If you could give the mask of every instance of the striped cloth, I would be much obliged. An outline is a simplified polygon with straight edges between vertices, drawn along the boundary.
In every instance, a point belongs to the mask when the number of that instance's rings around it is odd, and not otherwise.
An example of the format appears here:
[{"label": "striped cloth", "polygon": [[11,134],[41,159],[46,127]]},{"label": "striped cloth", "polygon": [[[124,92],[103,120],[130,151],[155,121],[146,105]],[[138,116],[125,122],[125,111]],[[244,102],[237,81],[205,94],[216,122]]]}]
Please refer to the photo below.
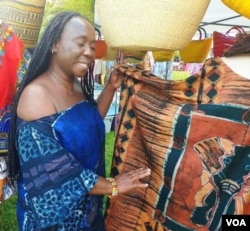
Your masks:
[{"label": "striped cloth", "polygon": [[222,214],[250,214],[250,186],[249,182],[250,146],[249,118],[250,114],[250,81],[234,73],[220,58],[206,60],[200,72],[182,81],[170,81],[162,79],[145,71],[122,64],[117,66],[124,79],[121,91],[120,108],[112,168],[112,175],[138,168],[151,168],[152,172],[151,176],[143,180],[150,185],[147,189],[135,189],[127,193],[118,195],[118,197],[109,201],[109,206],[107,210],[106,231],[166,231],[170,230],[181,231],[195,230],[199,231],[214,230],[220,230]]}]

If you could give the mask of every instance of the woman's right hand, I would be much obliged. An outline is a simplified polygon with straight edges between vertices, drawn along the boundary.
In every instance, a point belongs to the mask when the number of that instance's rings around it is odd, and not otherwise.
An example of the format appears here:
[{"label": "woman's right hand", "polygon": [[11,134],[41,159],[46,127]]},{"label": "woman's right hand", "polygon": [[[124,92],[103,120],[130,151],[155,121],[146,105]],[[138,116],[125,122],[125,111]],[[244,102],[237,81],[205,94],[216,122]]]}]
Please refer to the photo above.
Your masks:
[{"label": "woman's right hand", "polygon": [[131,171],[126,173],[122,173],[114,177],[116,183],[118,188],[118,194],[127,192],[128,191],[134,188],[144,188],[148,187],[148,185],[147,183],[143,183],[139,180],[146,177],[150,175],[151,174],[151,170],[149,169],[142,169],[142,168],[140,169],[133,170]]}]

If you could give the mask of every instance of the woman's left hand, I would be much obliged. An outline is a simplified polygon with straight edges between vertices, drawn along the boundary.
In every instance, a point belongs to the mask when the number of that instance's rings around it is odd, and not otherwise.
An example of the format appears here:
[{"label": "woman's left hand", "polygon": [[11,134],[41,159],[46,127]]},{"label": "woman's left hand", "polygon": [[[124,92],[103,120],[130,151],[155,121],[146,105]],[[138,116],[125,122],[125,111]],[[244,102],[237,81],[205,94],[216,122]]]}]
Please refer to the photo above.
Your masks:
[{"label": "woman's left hand", "polygon": [[113,88],[116,89],[120,87],[122,82],[122,74],[115,69],[111,72],[111,73],[107,84]]}]

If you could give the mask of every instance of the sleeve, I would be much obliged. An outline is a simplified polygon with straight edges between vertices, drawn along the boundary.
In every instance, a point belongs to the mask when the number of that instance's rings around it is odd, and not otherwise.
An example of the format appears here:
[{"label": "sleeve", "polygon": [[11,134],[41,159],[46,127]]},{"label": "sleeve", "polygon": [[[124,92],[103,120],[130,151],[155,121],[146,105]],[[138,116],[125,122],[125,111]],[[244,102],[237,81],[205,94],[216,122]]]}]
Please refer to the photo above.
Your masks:
[{"label": "sleeve", "polygon": [[[84,197],[93,187],[97,181],[98,177],[95,173],[87,169],[84,169],[80,163],[75,159],[73,155],[63,148],[54,138],[52,129],[45,129],[37,122],[33,122],[31,123],[26,123],[19,128],[17,136],[17,146],[19,154],[20,164],[21,171],[25,188],[27,192],[29,204],[41,227],[46,227],[63,221],[78,204],[82,201]],[[47,214],[53,214],[53,220],[50,215],[44,216],[45,212]]]}]

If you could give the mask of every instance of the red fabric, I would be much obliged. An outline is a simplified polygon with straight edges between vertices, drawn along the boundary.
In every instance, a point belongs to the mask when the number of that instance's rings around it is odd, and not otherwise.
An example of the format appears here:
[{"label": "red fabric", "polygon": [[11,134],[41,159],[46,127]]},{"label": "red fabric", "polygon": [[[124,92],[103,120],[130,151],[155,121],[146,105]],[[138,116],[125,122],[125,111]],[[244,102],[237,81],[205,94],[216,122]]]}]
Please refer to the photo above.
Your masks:
[{"label": "red fabric", "polygon": [[23,44],[21,41],[17,36],[18,35],[13,34],[9,41],[5,41],[5,45],[3,49],[4,51],[4,55],[2,58],[2,64],[0,64],[0,110],[9,104],[11,104],[16,89],[17,73],[18,67],[22,57],[23,51]]}]

